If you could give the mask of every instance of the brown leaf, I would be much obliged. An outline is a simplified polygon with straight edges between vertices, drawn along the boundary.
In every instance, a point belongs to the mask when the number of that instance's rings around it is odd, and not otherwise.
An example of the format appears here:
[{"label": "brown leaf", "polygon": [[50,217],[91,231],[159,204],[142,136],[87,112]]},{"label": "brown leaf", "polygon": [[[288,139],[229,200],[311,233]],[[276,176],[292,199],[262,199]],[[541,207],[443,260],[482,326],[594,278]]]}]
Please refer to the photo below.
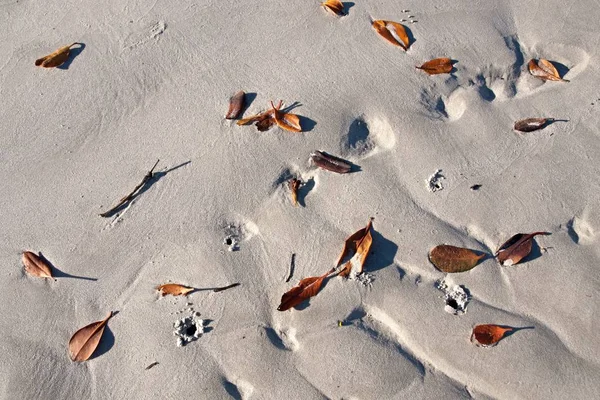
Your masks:
[{"label": "brown leaf", "polygon": [[351,258],[344,264],[339,273],[339,275],[343,277],[356,276],[362,273],[364,265],[369,254],[369,251],[372,244],[372,237],[371,233],[372,223],[372,219],[370,219],[366,227],[359,230],[346,239],[343,249],[335,265],[339,267],[345,258],[351,254]]},{"label": "brown leaf", "polygon": [[285,130],[295,132],[301,132],[301,129],[299,117],[295,114],[285,113],[280,110],[283,101],[280,101],[277,107],[271,101],[272,110],[272,114],[275,121],[279,127]]},{"label": "brown leaf", "polygon": [[453,70],[452,60],[449,58],[437,58],[426,62],[420,66],[415,67],[424,71],[430,75],[449,73]]},{"label": "brown leaf", "polygon": [[228,119],[237,119],[242,111],[244,106],[245,96],[245,91],[240,91],[230,98],[229,109],[225,118]]},{"label": "brown leaf", "polygon": [[344,8],[344,6],[341,1],[337,0],[328,0],[320,4],[325,8],[325,9],[339,16],[341,16],[345,15]]},{"label": "brown leaf", "polygon": [[111,311],[108,316],[103,320],[92,323],[78,330],[71,338],[69,342],[69,351],[71,360],[80,362],[88,360],[97,347],[100,341],[106,325],[109,319],[114,315]]},{"label": "brown leaf", "polygon": [[185,296],[196,289],[178,284],[168,283],[170,284],[165,284],[161,285],[156,288],[161,294],[163,296],[169,295],[176,296],[183,295]]},{"label": "brown leaf", "polygon": [[520,233],[515,235],[502,245],[496,254],[498,261],[504,266],[510,266],[518,263],[530,253],[532,249],[532,244],[533,238],[537,235],[549,235],[552,233],[546,232],[533,232],[535,233],[526,234]]},{"label": "brown leaf", "polygon": [[389,42],[395,45],[400,47],[406,51],[410,45],[410,40],[404,26],[396,22],[383,20],[376,20],[372,22],[372,26],[377,32],[380,35]]},{"label": "brown leaf", "polygon": [[476,325],[472,330],[471,340],[484,347],[492,346],[498,343],[506,334],[514,330],[514,328],[501,326],[492,324]]},{"label": "brown leaf", "polygon": [[50,54],[44,57],[40,58],[35,61],[35,65],[43,67],[48,68],[56,67],[61,65],[68,60],[69,56],[70,48],[74,45],[79,43],[75,42],[67,46],[62,47]]},{"label": "brown leaf", "polygon": [[289,182],[289,187],[291,192],[292,202],[294,206],[298,206],[297,196],[298,190],[302,182],[298,179],[296,178],[292,178]]},{"label": "brown leaf", "polygon": [[314,151],[310,156],[311,161],[320,168],[334,172],[342,174],[343,173],[347,173],[351,171],[352,166],[349,162],[345,160],[331,155],[325,152],[318,151]]},{"label": "brown leaf", "polygon": [[481,259],[485,257],[485,253],[479,254],[472,250],[448,245],[438,245],[430,251],[429,258],[432,264],[441,271],[449,273],[464,272],[470,270],[476,266]]},{"label": "brown leaf", "polygon": [[549,61],[545,59],[540,59],[536,61],[535,59],[531,59],[528,63],[528,67],[530,74],[542,80],[547,81],[547,80],[569,82],[569,81],[561,78],[558,72],[553,64]]},{"label": "brown leaf", "polygon": [[279,311],[285,311],[298,305],[309,298],[314,296],[319,292],[324,280],[329,275],[329,271],[320,277],[311,277],[303,279],[295,286],[283,295],[281,299],[281,302],[278,308]]},{"label": "brown leaf", "polygon": [[536,130],[543,129],[551,119],[545,118],[528,118],[515,122],[514,127],[515,130],[523,132],[531,132]]},{"label": "brown leaf", "polygon": [[25,251],[22,256],[22,260],[26,273],[32,276],[43,278],[53,278],[52,274],[51,267],[48,262],[39,256],[29,251]]}]

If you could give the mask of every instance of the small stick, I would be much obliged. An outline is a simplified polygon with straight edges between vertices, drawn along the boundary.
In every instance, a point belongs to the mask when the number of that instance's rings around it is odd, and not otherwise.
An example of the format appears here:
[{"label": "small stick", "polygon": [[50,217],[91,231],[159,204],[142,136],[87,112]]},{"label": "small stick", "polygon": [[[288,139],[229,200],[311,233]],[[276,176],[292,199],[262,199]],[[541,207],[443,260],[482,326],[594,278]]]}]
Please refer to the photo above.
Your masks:
[{"label": "small stick", "polygon": [[294,253],[293,252],[291,258],[289,274],[285,281],[285,282],[289,282],[291,279],[293,275],[295,267],[295,258],[296,254]]},{"label": "small stick", "polygon": [[159,362],[154,362],[152,363],[145,368],[145,370],[148,370],[159,364]]},{"label": "small stick", "polygon": [[213,292],[218,292],[226,290],[231,288],[236,287],[240,285],[240,283],[233,283],[233,284],[223,287],[213,289]]},{"label": "small stick", "polygon": [[107,217],[111,215],[119,208],[126,203],[130,201],[134,198],[136,194],[153,176],[153,172],[157,165],[160,160],[157,161],[152,168],[144,177],[140,183],[134,188],[132,192],[127,195],[120,200],[119,200],[118,204],[109,210],[103,213],[99,214],[102,217]]}]

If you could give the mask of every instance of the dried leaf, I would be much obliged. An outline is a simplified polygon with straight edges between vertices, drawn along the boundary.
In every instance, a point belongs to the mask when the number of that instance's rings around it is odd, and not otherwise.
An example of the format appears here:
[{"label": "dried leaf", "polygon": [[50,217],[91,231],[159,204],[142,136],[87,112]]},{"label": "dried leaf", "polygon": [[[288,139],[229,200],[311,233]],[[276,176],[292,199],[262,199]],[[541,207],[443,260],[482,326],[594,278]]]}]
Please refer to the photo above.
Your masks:
[{"label": "dried leaf", "polygon": [[44,57],[40,58],[35,61],[35,65],[43,67],[48,68],[56,67],[61,65],[68,60],[69,56],[70,48],[78,43],[75,42],[67,46],[62,47],[50,54]]},{"label": "dried leaf", "polygon": [[536,130],[543,129],[551,119],[545,118],[528,118],[515,122],[514,127],[515,130],[523,132],[531,132]]},{"label": "dried leaf", "polygon": [[343,173],[347,173],[351,171],[352,166],[349,162],[345,160],[331,155],[325,152],[318,151],[314,151],[310,156],[311,161],[320,168],[334,172],[342,174]]},{"label": "dried leaf", "polygon": [[298,206],[297,196],[298,190],[302,182],[298,179],[296,178],[292,178],[289,182],[289,187],[291,192],[292,202],[294,206]]},{"label": "dried leaf", "polygon": [[498,261],[504,266],[510,266],[518,263],[530,253],[532,249],[532,244],[533,238],[537,235],[549,235],[552,233],[546,232],[533,232],[535,233],[526,234],[520,233],[515,235],[502,245],[496,254]]},{"label": "dried leaf", "polygon": [[279,311],[285,311],[298,305],[309,298],[314,296],[319,292],[324,280],[330,272],[327,273],[319,277],[311,277],[303,279],[295,286],[283,295],[281,299],[281,302],[278,308]]},{"label": "dried leaf", "polygon": [[271,101],[272,110],[272,114],[275,121],[279,127],[285,130],[295,132],[301,132],[301,129],[299,117],[295,114],[285,113],[280,110],[283,101],[280,101],[277,107]]},{"label": "dried leaf", "polygon": [[476,325],[472,330],[471,340],[484,347],[492,346],[498,343],[506,334],[514,330],[514,328],[501,326],[492,324]]},{"label": "dried leaf", "polygon": [[381,36],[392,44],[400,47],[406,51],[410,45],[410,40],[404,26],[396,22],[383,20],[376,20],[372,22],[372,26],[377,32]]},{"label": "dried leaf", "polygon": [[183,295],[185,296],[196,289],[178,284],[174,284],[170,283],[171,284],[165,284],[161,285],[156,288],[161,294],[163,296],[169,295],[176,296]]},{"label": "dried leaf", "polygon": [[69,342],[69,352],[72,361],[77,361],[79,362],[88,360],[97,347],[100,341],[106,325],[109,319],[114,315],[111,311],[108,316],[104,320],[95,322],[80,329],[72,336]]},{"label": "dried leaf", "polygon": [[325,9],[337,15],[341,16],[345,15],[344,8],[344,6],[341,1],[337,0],[328,0],[320,4],[325,8]]},{"label": "dried leaf", "polygon": [[553,64],[549,61],[545,59],[541,59],[537,60],[531,59],[528,63],[528,67],[530,74],[542,80],[547,81],[547,80],[569,82],[569,81],[561,78],[560,75]]},{"label": "dried leaf", "polygon": [[478,254],[472,250],[448,245],[438,245],[430,251],[429,258],[432,264],[441,271],[449,273],[464,272],[470,270],[476,266],[481,259],[485,257],[485,253]]},{"label": "dried leaf", "polygon": [[39,256],[29,251],[23,252],[22,260],[26,273],[32,276],[43,278],[53,278],[51,270],[51,267],[48,262]]},{"label": "dried leaf", "polygon": [[362,273],[364,265],[369,254],[369,251],[372,244],[372,237],[371,233],[372,223],[372,218],[368,223],[366,227],[359,230],[346,239],[343,249],[335,265],[339,267],[345,258],[351,254],[351,258],[344,264],[339,273],[340,276],[345,277],[353,276],[354,277]]},{"label": "dried leaf", "polygon": [[262,132],[267,131],[275,124],[275,120],[272,114],[265,114],[261,119],[256,122],[255,126],[256,126],[258,131]]},{"label": "dried leaf", "polygon": [[229,109],[225,118],[228,119],[237,119],[242,111],[244,106],[245,96],[245,91],[240,91],[230,98],[230,102]]},{"label": "dried leaf", "polygon": [[449,73],[453,70],[452,60],[449,58],[436,58],[425,63],[419,67],[419,66],[415,67],[424,71],[430,75]]}]

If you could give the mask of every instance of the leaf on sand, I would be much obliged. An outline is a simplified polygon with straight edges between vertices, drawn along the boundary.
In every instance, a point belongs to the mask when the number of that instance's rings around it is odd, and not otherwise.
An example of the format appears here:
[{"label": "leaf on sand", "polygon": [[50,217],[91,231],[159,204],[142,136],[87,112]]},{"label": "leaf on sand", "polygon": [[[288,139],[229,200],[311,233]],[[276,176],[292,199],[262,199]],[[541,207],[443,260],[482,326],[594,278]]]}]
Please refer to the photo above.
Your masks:
[{"label": "leaf on sand", "polygon": [[22,260],[26,273],[32,276],[43,278],[53,278],[50,266],[47,261],[42,258],[34,253],[29,251],[25,251],[22,256]]},{"label": "leaf on sand", "polygon": [[372,217],[366,227],[359,230],[346,239],[343,249],[336,263],[336,267],[338,267],[342,264],[343,260],[349,256],[351,257],[343,266],[338,274],[343,277],[351,277],[353,278],[362,273],[364,265],[369,254],[369,251],[372,244],[372,237],[371,233],[372,227]]},{"label": "leaf on sand", "polygon": [[317,167],[334,172],[342,174],[343,173],[347,173],[351,171],[352,166],[349,162],[345,160],[331,155],[325,152],[315,151],[310,155],[310,159]]},{"label": "leaf on sand", "polygon": [[106,325],[109,319],[114,315],[111,311],[108,316],[104,320],[95,322],[80,329],[72,336],[69,342],[69,351],[71,360],[79,362],[88,360],[98,346],[104,331]]},{"label": "leaf on sand", "polygon": [[229,109],[225,117],[227,119],[237,119],[239,116],[244,106],[245,96],[245,91],[240,91],[233,95],[230,99]]},{"label": "leaf on sand", "polygon": [[285,311],[298,305],[309,298],[314,296],[319,292],[324,280],[329,275],[329,271],[325,274],[318,277],[311,277],[303,279],[295,286],[282,296],[278,311]]},{"label": "leaf on sand", "polygon": [[528,118],[515,122],[514,126],[514,130],[522,132],[531,132],[537,130],[542,129],[546,126],[548,122],[552,121],[552,119],[546,118]]},{"label": "leaf on sand", "polygon": [[449,73],[453,70],[452,60],[449,58],[437,58],[426,62],[420,66],[415,67],[424,71],[430,75]]},{"label": "leaf on sand", "polygon": [[161,294],[163,296],[170,295],[175,296],[184,295],[184,296],[195,290],[194,288],[185,286],[184,285],[176,284],[168,283],[170,284],[165,284],[161,285],[156,288]]},{"label": "leaf on sand", "polygon": [[389,42],[395,45],[400,47],[406,51],[410,45],[410,40],[404,26],[396,22],[383,20],[376,20],[372,22],[372,26],[377,32],[381,36]]},{"label": "leaf on sand", "polygon": [[547,80],[569,82],[569,81],[561,78],[560,75],[553,64],[549,61],[545,59],[540,59],[536,61],[535,59],[531,59],[528,63],[528,67],[530,74],[542,80],[547,81]]},{"label": "leaf on sand", "polygon": [[327,10],[339,16],[341,16],[345,15],[344,8],[344,6],[341,1],[337,0],[328,0],[320,4]]},{"label": "leaf on sand", "polygon": [[302,182],[298,179],[297,178],[293,178],[288,182],[291,193],[292,202],[294,206],[297,206],[298,204],[297,198],[298,190]]},{"label": "leaf on sand", "polygon": [[273,119],[274,118],[277,125],[281,128],[288,131],[295,132],[301,132],[300,120],[298,116],[294,114],[286,113],[282,112],[280,109],[282,105],[282,101],[280,101],[277,107],[271,101]]},{"label": "leaf on sand", "polygon": [[61,65],[68,60],[69,56],[70,48],[79,43],[74,43],[60,48],[54,52],[44,57],[40,58],[35,61],[35,65],[40,66],[45,68],[49,68],[56,67]]},{"label": "leaf on sand", "polygon": [[484,347],[492,346],[498,343],[508,333],[515,330],[514,328],[506,327],[501,326],[492,324],[476,325],[472,330],[471,340],[477,344]]},{"label": "leaf on sand", "polygon": [[510,266],[518,263],[530,253],[532,249],[533,238],[538,235],[549,235],[552,233],[546,232],[533,232],[535,233],[526,234],[520,233],[513,236],[506,242],[502,245],[496,254],[498,261],[504,266]]},{"label": "leaf on sand", "polygon": [[429,254],[429,259],[434,266],[441,271],[449,273],[464,272],[470,270],[476,266],[481,259],[485,257],[485,253],[479,254],[472,250],[448,245],[439,245],[432,249]]}]

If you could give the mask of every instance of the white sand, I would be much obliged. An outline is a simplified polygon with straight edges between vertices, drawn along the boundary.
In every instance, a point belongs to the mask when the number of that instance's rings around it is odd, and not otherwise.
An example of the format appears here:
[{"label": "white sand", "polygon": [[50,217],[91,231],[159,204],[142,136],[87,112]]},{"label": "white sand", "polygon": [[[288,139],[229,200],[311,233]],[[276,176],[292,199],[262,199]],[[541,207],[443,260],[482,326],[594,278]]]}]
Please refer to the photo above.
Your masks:
[{"label": "white sand", "polygon": [[[0,397],[7,399],[221,399],[375,399],[496,398],[591,399],[600,391],[599,283],[600,175],[599,7],[596,1],[412,1],[357,1],[341,19],[324,12],[317,1],[292,0],[198,1],[0,1],[0,138],[1,282]],[[490,259],[469,272],[447,276],[448,284],[465,285],[473,297],[464,316],[445,313],[443,296],[434,283],[445,275],[428,263],[427,252],[442,242],[492,252],[513,234],[540,230],[553,232],[535,240],[548,250],[532,261],[504,268]],[[366,266],[375,279],[370,289],[356,282],[332,279],[304,310],[276,311],[281,295],[304,277],[318,275],[332,267],[346,237],[366,224],[374,216],[374,252]],[[310,119],[307,133],[293,134],[276,128],[264,133],[224,120],[229,96],[241,89],[257,94],[245,115],[264,110],[271,99],[303,104],[293,111]],[[120,312],[108,322],[99,357],[79,365],[68,360],[67,341],[78,328],[103,318],[110,309]],[[406,53],[384,41],[371,29],[369,17],[401,21],[406,8],[419,22],[407,25],[417,40]],[[98,279],[94,281],[59,277],[56,282],[24,276],[19,258],[22,250],[41,251],[62,273]],[[116,219],[98,217],[138,183],[157,158],[159,172],[191,162],[162,176]],[[189,301],[211,328],[196,341],[178,349],[172,330]],[[492,348],[478,348],[468,341],[472,327],[480,322],[533,328],[515,333]],[[316,148],[344,157],[361,166],[362,172],[344,175],[308,168],[307,157]],[[566,65],[570,83],[538,81],[525,70],[528,59],[543,57]],[[219,293],[197,292],[187,298],[158,298],[154,287],[169,280],[206,289],[239,281],[242,286]],[[35,59],[76,40],[86,45],[65,70],[34,67]],[[303,207],[292,208],[286,190],[277,182],[290,171],[315,180]],[[458,60],[456,74],[430,77],[413,66],[443,55]],[[543,130],[521,135],[512,131],[513,121],[529,117],[564,118]],[[429,192],[427,179],[439,168],[445,177],[442,191]],[[229,252],[223,240],[229,231],[240,232],[240,251]],[[285,284],[291,253],[297,253],[294,279]]]}]

